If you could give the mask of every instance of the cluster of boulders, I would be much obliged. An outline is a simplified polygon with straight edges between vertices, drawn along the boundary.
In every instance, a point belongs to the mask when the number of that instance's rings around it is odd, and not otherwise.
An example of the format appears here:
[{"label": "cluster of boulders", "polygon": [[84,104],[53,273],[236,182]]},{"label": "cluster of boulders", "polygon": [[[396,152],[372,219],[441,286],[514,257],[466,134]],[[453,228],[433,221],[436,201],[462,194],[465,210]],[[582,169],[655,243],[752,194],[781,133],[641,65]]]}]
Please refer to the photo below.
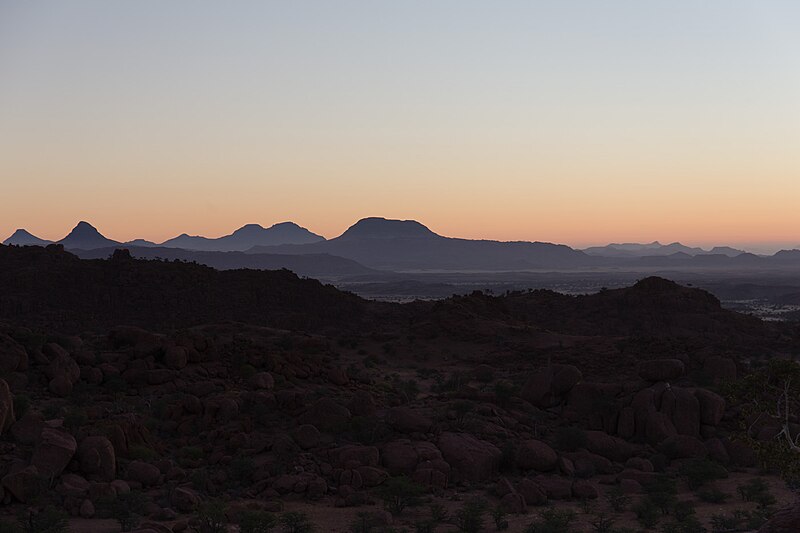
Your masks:
[{"label": "cluster of boulders", "polygon": [[[281,498],[331,499],[336,506],[354,506],[369,501],[371,492],[392,476],[406,476],[432,492],[475,483],[493,483],[493,492],[507,510],[515,513],[552,500],[598,498],[598,484],[618,484],[624,492],[637,493],[670,461],[706,456],[725,464],[753,464],[752,450],[726,437],[720,426],[726,418],[725,400],[711,390],[686,385],[686,364],[678,358],[642,361],[638,378],[622,384],[587,381],[576,366],[552,364],[531,373],[512,402],[503,407],[487,393],[498,372],[482,363],[471,370],[477,385],[401,405],[372,385],[380,370],[340,366],[325,338],[224,324],[162,336],[132,327],[117,327],[105,336],[59,338],[38,345],[0,333],[0,363],[7,380],[0,379],[0,432],[4,440],[0,464],[0,501],[30,503],[47,487],[73,516],[93,517],[104,504],[132,490],[155,494],[148,509],[150,517],[174,518],[175,513],[191,513],[204,498],[230,490],[238,497],[255,498],[278,510]],[[728,380],[737,370],[732,360],[717,357],[706,360],[707,371]],[[557,440],[560,427],[580,427],[582,440],[572,447]],[[451,403],[461,397],[475,402],[467,421],[452,415]],[[29,396],[32,405],[17,416],[14,411],[14,394]],[[76,406],[86,416],[76,425],[64,415]],[[359,424],[367,427],[368,438],[352,437]],[[45,414],[52,403],[63,408],[57,415]],[[77,406],[74,400],[88,393],[92,399]]]}]

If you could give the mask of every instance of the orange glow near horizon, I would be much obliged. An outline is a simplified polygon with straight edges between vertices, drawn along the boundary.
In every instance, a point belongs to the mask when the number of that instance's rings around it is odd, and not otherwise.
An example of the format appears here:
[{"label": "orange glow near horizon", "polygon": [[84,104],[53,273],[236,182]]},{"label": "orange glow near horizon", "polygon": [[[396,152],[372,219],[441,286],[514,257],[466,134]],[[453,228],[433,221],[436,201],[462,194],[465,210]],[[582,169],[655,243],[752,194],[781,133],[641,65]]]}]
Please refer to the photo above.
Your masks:
[{"label": "orange glow near horizon", "polygon": [[330,239],[366,215],[418,220],[441,235],[478,239],[549,241],[579,247],[614,242],[682,242],[689,245],[799,245],[800,233],[800,37],[793,24],[800,16],[800,4],[711,1],[700,4],[643,5],[610,1],[570,9],[566,3],[511,3],[502,9],[462,3],[360,3],[352,12],[329,3],[249,3],[234,10],[203,2],[116,3],[88,0],[83,3],[11,3],[0,6],[0,240],[21,227],[44,239],[59,240],[80,220],[89,221],[108,237],[122,241],[140,238],[160,242],[184,232],[218,238],[247,223],[271,224],[291,220]]}]

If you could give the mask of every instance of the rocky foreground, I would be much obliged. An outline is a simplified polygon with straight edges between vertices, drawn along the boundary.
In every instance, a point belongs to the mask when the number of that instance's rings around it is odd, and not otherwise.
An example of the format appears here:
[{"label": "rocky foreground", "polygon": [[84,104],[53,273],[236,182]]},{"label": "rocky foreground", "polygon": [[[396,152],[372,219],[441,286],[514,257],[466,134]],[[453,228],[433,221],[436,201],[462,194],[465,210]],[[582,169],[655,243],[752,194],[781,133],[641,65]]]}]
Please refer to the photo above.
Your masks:
[{"label": "rocky foreground", "polygon": [[654,277],[630,287],[577,298],[544,291],[490,296],[478,293],[443,301],[401,305],[367,302],[287,272],[217,271],[193,264],[134,260],[122,252],[107,261],[82,261],[58,248],[0,247],[0,498],[5,521],[0,530],[53,531],[66,516],[74,531],[310,531],[475,531],[796,531],[796,516],[779,508],[794,503],[794,494],[763,451],[772,450],[784,421],[767,415],[754,419],[733,390],[768,361],[795,357],[800,347],[797,325],[767,323],[723,310],[714,296]]}]

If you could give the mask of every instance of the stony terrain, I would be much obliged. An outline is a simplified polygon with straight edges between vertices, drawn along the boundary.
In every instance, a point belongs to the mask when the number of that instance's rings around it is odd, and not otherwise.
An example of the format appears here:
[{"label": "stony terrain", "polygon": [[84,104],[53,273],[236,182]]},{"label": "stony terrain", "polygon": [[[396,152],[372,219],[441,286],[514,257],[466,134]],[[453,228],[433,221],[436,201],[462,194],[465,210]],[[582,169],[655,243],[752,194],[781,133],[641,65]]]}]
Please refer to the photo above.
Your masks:
[{"label": "stony terrain", "polygon": [[[758,443],[774,440],[778,427],[773,419],[747,420],[727,396],[728,388],[769,359],[795,357],[800,351],[800,331],[795,323],[767,323],[722,309],[713,295],[653,277],[626,288],[576,298],[542,290],[493,296],[481,294],[404,305],[371,302],[286,272],[217,271],[194,264],[135,260],[120,252],[110,260],[80,260],[60,249],[0,246],[0,497],[5,524],[66,511],[73,531],[226,531],[267,531],[272,518],[281,522],[272,531],[307,531],[290,520],[306,518],[320,531],[704,531],[757,530],[773,512],[796,501],[778,472],[764,470]],[[793,514],[780,514],[764,531],[795,531]]]}]

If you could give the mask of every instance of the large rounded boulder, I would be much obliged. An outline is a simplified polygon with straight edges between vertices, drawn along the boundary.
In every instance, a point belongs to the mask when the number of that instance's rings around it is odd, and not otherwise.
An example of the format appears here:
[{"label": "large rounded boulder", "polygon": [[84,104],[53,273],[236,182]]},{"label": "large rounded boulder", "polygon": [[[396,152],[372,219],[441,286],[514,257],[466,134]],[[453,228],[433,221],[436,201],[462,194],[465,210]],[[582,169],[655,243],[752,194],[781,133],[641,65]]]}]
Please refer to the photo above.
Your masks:
[{"label": "large rounded boulder", "polygon": [[502,456],[502,451],[489,442],[479,439],[471,434],[463,433],[444,432],[440,436],[437,444],[445,460],[453,469],[458,478],[477,482],[489,480],[497,473]]}]

